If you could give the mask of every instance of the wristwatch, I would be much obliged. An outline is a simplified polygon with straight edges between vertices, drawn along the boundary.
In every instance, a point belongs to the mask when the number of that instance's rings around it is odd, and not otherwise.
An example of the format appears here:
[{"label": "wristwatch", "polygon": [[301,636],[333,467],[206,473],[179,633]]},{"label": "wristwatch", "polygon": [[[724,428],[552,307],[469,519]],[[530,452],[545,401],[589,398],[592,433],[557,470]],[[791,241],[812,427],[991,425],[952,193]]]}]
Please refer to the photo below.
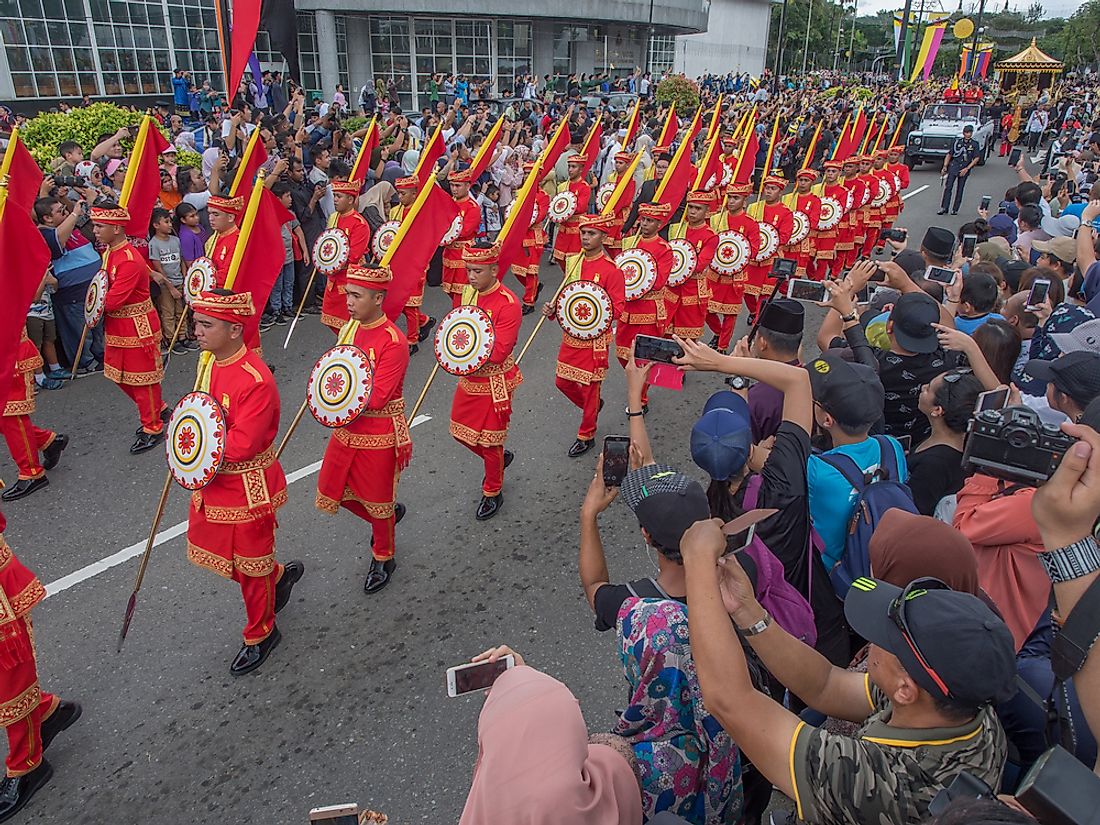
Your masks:
[{"label": "wristwatch", "polygon": [[854,311],[846,315],[841,315],[842,322],[847,323],[855,322],[858,318],[858,314]]},{"label": "wristwatch", "polygon": [[745,637],[751,637],[760,634],[770,626],[772,622],[772,616],[765,608],[763,617],[755,623],[746,628],[739,628]]},{"label": "wristwatch", "polygon": [[755,383],[755,381],[742,375],[732,375],[725,380],[725,383],[734,390],[742,391],[751,388]]}]

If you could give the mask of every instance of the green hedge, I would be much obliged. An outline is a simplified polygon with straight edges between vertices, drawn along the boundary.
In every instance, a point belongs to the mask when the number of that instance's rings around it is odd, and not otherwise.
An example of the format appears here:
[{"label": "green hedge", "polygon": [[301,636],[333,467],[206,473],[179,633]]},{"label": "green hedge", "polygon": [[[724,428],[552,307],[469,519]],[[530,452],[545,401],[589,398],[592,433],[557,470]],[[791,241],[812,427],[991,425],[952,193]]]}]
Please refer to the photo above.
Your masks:
[{"label": "green hedge", "polygon": [[656,98],[658,104],[665,105],[675,102],[678,116],[682,118],[692,116],[700,102],[700,91],[698,86],[694,81],[679,75],[673,75],[660,82],[657,87]]},{"label": "green hedge", "polygon": [[58,156],[57,146],[64,141],[73,140],[80,144],[88,154],[96,144],[101,134],[114,132],[123,127],[140,123],[143,115],[139,112],[104,102],[98,102],[86,107],[75,108],[68,113],[45,112],[27,121],[20,129],[22,138],[41,168],[48,169],[50,162]]}]

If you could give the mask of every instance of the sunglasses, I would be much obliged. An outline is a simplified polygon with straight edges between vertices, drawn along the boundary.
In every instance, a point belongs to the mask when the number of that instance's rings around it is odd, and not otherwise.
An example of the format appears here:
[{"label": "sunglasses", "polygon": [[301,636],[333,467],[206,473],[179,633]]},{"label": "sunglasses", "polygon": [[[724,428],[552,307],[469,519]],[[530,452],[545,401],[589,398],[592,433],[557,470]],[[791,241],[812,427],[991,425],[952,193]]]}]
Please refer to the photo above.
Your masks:
[{"label": "sunglasses", "polygon": [[948,384],[953,384],[958,382],[965,375],[969,375],[973,372],[972,368],[966,367],[960,367],[943,375],[943,381]]},{"label": "sunglasses", "polygon": [[945,697],[951,697],[951,692],[944,681],[930,664],[919,648],[910,630],[906,617],[906,608],[909,601],[924,595],[931,590],[951,590],[944,582],[934,578],[915,579],[906,586],[898,597],[894,599],[888,610],[888,616],[902,634],[903,638],[920,665],[933,681]]}]

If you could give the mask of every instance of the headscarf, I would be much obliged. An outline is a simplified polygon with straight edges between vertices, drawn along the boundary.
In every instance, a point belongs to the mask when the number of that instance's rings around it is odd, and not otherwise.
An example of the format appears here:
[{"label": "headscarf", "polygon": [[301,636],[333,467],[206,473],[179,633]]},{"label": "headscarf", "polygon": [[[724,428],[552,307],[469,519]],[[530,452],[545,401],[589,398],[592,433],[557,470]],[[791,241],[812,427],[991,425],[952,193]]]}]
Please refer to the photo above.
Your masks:
[{"label": "headscarf", "polygon": [[405,176],[413,175],[419,162],[420,154],[418,150],[412,149],[406,149],[402,156],[401,166]]},{"label": "headscarf", "polygon": [[953,590],[979,595],[978,567],[976,555],[970,541],[960,532],[949,525],[932,517],[914,514],[895,508],[887,511],[877,525],[869,544],[871,571],[873,577],[903,588],[915,579],[929,577],[940,579]]},{"label": "headscarf", "polygon": [[376,212],[383,222],[387,220],[390,206],[396,194],[394,186],[386,181],[381,181],[368,189],[362,197],[360,203],[361,211],[365,212],[367,208],[374,207]]},{"label": "headscarf", "polygon": [[743,797],[739,749],[705,707],[689,645],[687,607],[676,601],[627,599],[617,615],[620,651],[630,692],[629,703],[612,732],[633,743],[642,789],[642,804],[647,818],[666,810],[696,825],[721,825],[738,822],[742,815]]},{"label": "headscarf", "polygon": [[478,724],[479,755],[460,825],[498,825],[505,822],[527,825],[555,825],[566,822],[577,825],[636,825],[643,819],[638,784],[627,760],[608,745],[589,744],[587,730],[577,701],[565,685],[531,667],[521,666],[507,671],[496,680],[483,707]]}]

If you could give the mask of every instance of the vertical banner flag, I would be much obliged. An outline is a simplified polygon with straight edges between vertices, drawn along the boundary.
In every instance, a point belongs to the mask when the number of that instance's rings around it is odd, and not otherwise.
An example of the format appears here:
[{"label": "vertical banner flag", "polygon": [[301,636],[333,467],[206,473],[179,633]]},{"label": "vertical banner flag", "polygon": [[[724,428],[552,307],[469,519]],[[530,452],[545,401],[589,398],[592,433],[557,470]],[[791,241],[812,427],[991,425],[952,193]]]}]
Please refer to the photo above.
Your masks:
[{"label": "vertical banner flag", "polygon": [[949,18],[943,18],[929,22],[925,28],[921,46],[913,67],[910,82],[915,82],[920,75],[925,81],[929,79],[935,59],[941,45]]}]

